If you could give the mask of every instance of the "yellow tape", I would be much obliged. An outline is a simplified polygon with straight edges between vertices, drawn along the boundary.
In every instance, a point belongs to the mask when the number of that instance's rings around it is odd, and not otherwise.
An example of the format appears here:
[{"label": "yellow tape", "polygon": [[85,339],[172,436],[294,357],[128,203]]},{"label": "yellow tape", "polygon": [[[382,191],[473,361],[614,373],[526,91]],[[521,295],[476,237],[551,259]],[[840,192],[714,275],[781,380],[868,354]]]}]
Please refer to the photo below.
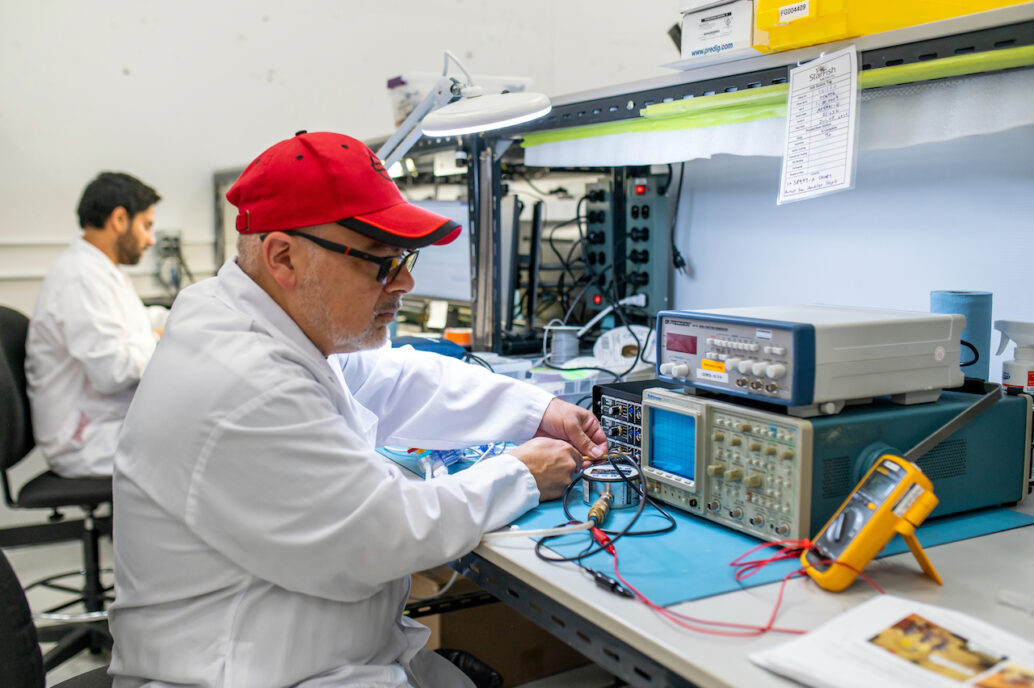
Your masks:
[{"label": "yellow tape", "polygon": [[706,370],[714,372],[718,372],[722,373],[726,372],[725,362],[708,359],[701,359],[701,367]]}]

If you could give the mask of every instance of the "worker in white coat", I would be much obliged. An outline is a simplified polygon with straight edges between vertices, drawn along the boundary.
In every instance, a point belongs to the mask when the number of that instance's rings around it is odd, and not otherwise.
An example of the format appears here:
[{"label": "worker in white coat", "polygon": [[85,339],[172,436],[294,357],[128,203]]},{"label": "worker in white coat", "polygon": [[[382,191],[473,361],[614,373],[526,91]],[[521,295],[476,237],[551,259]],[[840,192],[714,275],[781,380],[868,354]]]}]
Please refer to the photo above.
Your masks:
[{"label": "worker in white coat", "polygon": [[[185,289],[175,303],[165,335],[132,404],[117,452],[115,478],[115,601],[108,616],[115,642],[111,665],[116,687],[198,686],[220,688],[363,686],[432,688],[473,685],[454,665],[424,648],[430,631],[401,613],[409,591],[409,574],[453,560],[474,548],[484,532],[503,526],[542,500],[558,497],[586,456],[598,457],[607,449],[604,433],[591,413],[526,384],[437,354],[385,347],[388,327],[412,283],[418,248],[449,241],[459,232],[455,223],[405,202],[375,155],[360,141],[338,134],[301,132],[256,157],[226,195],[237,208],[238,258],[223,265],[216,277]],[[454,475],[415,481],[374,450],[383,444],[449,449],[501,438],[524,444]]]},{"label": "worker in white coat", "polygon": [[154,244],[154,205],[161,199],[155,190],[128,174],[104,172],[86,186],[77,209],[83,233],[52,265],[38,294],[26,341],[26,377],[35,438],[51,470],[63,477],[110,477],[118,433],[138,382],[155,349],[157,333],[169,311],[161,307],[145,308],[121,265],[137,265],[145,251]]}]

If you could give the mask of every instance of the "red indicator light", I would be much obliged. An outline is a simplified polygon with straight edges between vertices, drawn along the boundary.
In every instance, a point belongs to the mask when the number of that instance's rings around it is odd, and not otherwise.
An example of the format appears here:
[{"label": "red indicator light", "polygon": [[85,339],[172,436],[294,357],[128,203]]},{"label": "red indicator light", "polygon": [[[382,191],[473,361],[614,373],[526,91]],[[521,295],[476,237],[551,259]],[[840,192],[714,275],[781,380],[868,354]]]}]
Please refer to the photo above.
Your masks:
[{"label": "red indicator light", "polygon": [[602,301],[602,299],[601,295],[597,294],[592,296],[592,300],[594,305],[601,305]]},{"label": "red indicator light", "polygon": [[635,187],[635,192],[637,195],[641,195],[645,194],[647,190],[647,186],[642,184],[636,184]]}]

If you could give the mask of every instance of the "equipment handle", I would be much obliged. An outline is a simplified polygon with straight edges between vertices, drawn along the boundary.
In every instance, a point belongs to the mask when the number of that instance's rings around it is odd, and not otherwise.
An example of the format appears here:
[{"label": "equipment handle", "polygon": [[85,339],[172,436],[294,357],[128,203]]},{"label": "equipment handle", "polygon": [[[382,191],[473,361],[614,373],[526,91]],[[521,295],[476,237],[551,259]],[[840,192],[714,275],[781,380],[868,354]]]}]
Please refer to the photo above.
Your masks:
[{"label": "equipment handle", "polygon": [[1002,389],[1000,385],[993,383],[984,383],[985,394],[974,403],[905,453],[902,458],[913,463],[918,463],[918,460],[968,422],[988,408],[1002,396]]}]

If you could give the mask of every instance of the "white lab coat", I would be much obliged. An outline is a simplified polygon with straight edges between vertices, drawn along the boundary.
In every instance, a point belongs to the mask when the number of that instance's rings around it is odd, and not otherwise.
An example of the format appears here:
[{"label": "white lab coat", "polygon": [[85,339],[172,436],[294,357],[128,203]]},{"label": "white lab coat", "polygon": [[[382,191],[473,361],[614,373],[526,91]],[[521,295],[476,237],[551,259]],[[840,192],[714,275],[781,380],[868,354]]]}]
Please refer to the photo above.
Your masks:
[{"label": "white lab coat", "polygon": [[65,477],[110,476],[117,436],[137,384],[157,345],[152,317],[136,293],[127,274],[97,248],[80,237],[57,259],[43,282],[30,323],[27,344],[26,375],[36,442],[52,470]]},{"label": "white lab coat", "polygon": [[474,548],[483,532],[504,525],[537,503],[539,494],[531,471],[511,455],[486,460],[460,475],[413,481],[373,449],[386,444],[444,448],[497,439],[525,440],[533,435],[551,398],[539,389],[433,353],[383,349],[326,359],[264,291],[230,261],[212,278],[183,291],[175,304],[165,336],[140,385],[126,421],[115,461],[115,601],[108,616],[116,643],[110,668],[118,688],[178,685],[230,688],[356,686],[384,687],[465,685],[448,664],[451,679],[406,676],[407,669],[435,663],[422,648],[430,631],[400,614],[408,595],[410,573],[450,561]]}]

